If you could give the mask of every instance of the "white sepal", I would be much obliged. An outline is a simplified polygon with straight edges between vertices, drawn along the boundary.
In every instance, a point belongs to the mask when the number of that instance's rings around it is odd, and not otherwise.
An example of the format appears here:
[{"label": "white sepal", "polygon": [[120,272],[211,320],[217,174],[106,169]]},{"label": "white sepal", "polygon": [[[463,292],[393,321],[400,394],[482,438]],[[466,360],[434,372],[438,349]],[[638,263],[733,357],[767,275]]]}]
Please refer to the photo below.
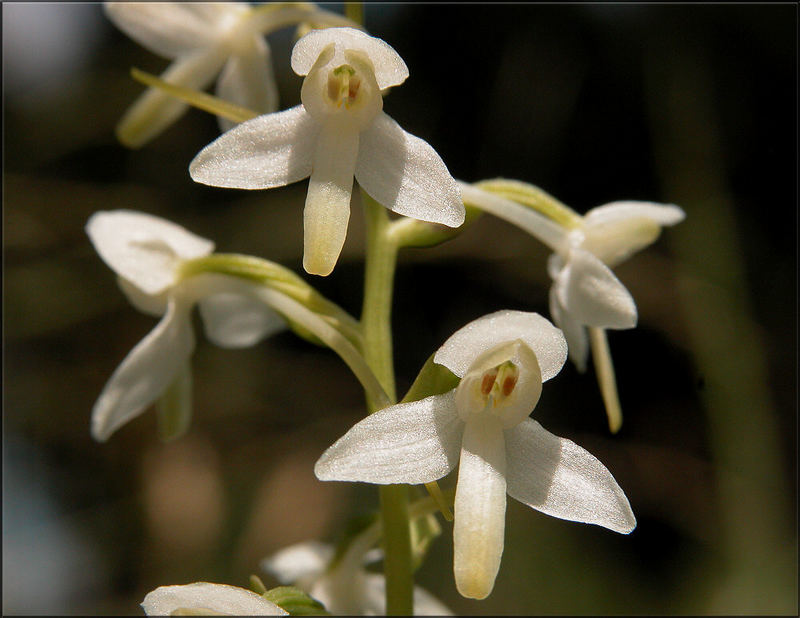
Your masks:
[{"label": "white sepal", "polygon": [[624,329],[635,327],[637,320],[637,312],[634,300],[628,291],[610,269],[591,253],[578,248],[572,248],[565,265],[555,280],[556,291],[560,303],[577,321],[583,324],[605,328]]},{"label": "white sepal", "polygon": [[312,160],[320,127],[300,105],[281,112],[264,115],[242,123],[221,136],[198,153],[190,164],[190,176],[197,182],[213,186],[246,189],[261,189],[279,187],[298,181],[310,175],[312,170]]},{"label": "white sepal", "polygon": [[105,2],[104,9],[106,16],[121,30],[141,45],[166,58],[171,59],[194,50],[211,45],[217,40],[214,24],[208,21],[208,15],[198,9],[199,3],[167,2]]},{"label": "white sepal", "polygon": [[539,423],[531,419],[527,419],[517,426],[505,431],[507,463],[506,477],[508,494],[523,503],[548,515],[567,520],[599,525],[623,534],[629,533],[636,527],[636,521],[627,498],[612,475],[603,464],[587,451],[568,439],[558,437],[544,429]]},{"label": "white sepal", "polygon": [[454,391],[439,395],[434,395],[419,401],[397,404],[376,412],[359,422],[324,452],[315,465],[315,474],[321,480],[358,481],[380,484],[406,483],[415,484],[430,482],[448,474],[457,465],[463,427],[455,408]]},{"label": "white sepal", "polygon": [[117,274],[147,294],[157,295],[175,284],[175,270],[180,261],[209,255],[214,250],[214,243],[193,234],[177,224],[145,213],[123,210],[111,211],[102,211],[92,214],[86,226],[86,231],[99,255]]},{"label": "white sepal", "polygon": [[485,414],[476,414],[467,421],[464,433],[454,507],[453,541],[454,545],[454,571],[457,590],[465,597],[479,599],[487,597],[492,590],[499,567],[504,545],[505,512],[506,508],[506,447],[501,422],[497,419]]},{"label": "white sepal", "polygon": [[510,310],[502,310],[474,320],[454,333],[437,351],[434,357],[434,362],[445,366],[458,376],[463,377],[477,356],[503,343],[519,339],[526,343],[536,355],[544,382],[559,373],[567,357],[567,345],[560,330],[556,328],[546,319],[535,313]]},{"label": "white sepal", "polygon": [[569,357],[573,362],[580,373],[585,372],[587,365],[589,349],[589,344],[585,326],[577,320],[561,306],[555,286],[551,286],[549,293],[549,302],[550,314],[555,325],[561,329],[568,345]]},{"label": "white sepal", "polygon": [[662,226],[673,225],[685,219],[685,211],[674,205],[665,205],[646,202],[635,202],[627,201],[607,204],[590,210],[584,217],[583,231],[585,238],[580,247],[595,255],[608,266],[612,267],[622,262],[635,253],[653,243],[660,235]]},{"label": "white sepal", "polygon": [[184,585],[162,586],[152,591],[146,595],[141,605],[148,616],[166,616],[181,612],[198,614],[204,610],[211,614],[247,616],[252,615],[280,616],[289,614],[278,606],[252,591],[233,586],[203,582]]},{"label": "white sepal", "polygon": [[673,204],[660,204],[651,202],[629,201],[617,201],[590,209],[584,216],[584,224],[591,225],[614,222],[627,219],[646,218],[662,226],[672,226],[684,220],[686,215],[681,208]]},{"label": "white sepal", "polygon": [[[239,42],[239,53],[230,57],[226,63],[217,81],[216,94],[220,98],[262,114],[274,112],[278,109],[278,89],[274,74],[270,48],[262,37],[257,36]],[[235,122],[219,116],[218,120],[221,131],[224,132],[236,126]]]},{"label": "white sepal", "polygon": [[190,357],[195,345],[189,313],[192,306],[173,297],[170,301],[165,315],[155,328],[135,346],[112,375],[100,395],[93,409],[91,426],[92,434],[98,441],[106,441],[116,429],[140,414],[159,397],[173,381]]},{"label": "white sepal", "polygon": [[308,578],[317,578],[325,572],[334,555],[334,550],[331,545],[316,541],[308,541],[289,546],[262,560],[260,564],[261,568],[275,577],[281,584],[288,585],[294,584],[301,588],[306,589],[305,583]]},{"label": "white sepal", "polygon": [[369,58],[373,66],[379,88],[383,89],[400,84],[408,77],[408,69],[402,59],[392,47],[382,40],[368,35],[360,30],[349,28],[326,28],[312,31],[297,42],[292,52],[291,63],[292,69],[299,75],[307,75],[325,48],[332,43],[335,47],[335,54],[344,57],[344,50],[362,50]]},{"label": "white sepal", "polygon": [[465,213],[459,188],[441,158],[427,142],[405,131],[384,112],[379,112],[370,127],[362,131],[355,176],[362,188],[374,199],[394,212],[417,219],[457,227],[464,223]]},{"label": "white sepal", "polygon": [[286,328],[286,321],[261,301],[246,296],[233,293],[221,293],[202,298],[198,304],[207,338],[218,346],[226,348],[240,348],[252,346],[264,338]]}]

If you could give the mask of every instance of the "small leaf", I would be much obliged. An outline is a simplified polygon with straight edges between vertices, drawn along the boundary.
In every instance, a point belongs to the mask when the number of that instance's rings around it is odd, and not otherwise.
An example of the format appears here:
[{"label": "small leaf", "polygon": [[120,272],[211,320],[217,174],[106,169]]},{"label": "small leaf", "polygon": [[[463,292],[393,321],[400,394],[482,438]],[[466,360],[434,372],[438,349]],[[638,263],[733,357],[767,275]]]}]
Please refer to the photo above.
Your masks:
[{"label": "small leaf", "polygon": [[390,232],[394,241],[401,247],[410,247],[421,248],[437,246],[458,236],[483,215],[483,211],[473,206],[465,204],[465,221],[461,226],[454,228],[443,225],[410,218],[399,219],[394,222]]},{"label": "small leaf", "polygon": [[261,596],[280,607],[294,616],[321,615],[330,615],[322,604],[298,588],[291,586],[280,586],[264,592]]},{"label": "small leaf", "polygon": [[258,594],[263,596],[267,591],[267,590],[262,580],[255,574],[250,574],[250,586],[252,590]]},{"label": "small leaf", "polygon": [[433,362],[434,353],[428,359],[410,388],[401,402],[402,403],[417,401],[433,395],[443,394],[455,388],[458,384],[460,379],[448,369],[442,365]]}]

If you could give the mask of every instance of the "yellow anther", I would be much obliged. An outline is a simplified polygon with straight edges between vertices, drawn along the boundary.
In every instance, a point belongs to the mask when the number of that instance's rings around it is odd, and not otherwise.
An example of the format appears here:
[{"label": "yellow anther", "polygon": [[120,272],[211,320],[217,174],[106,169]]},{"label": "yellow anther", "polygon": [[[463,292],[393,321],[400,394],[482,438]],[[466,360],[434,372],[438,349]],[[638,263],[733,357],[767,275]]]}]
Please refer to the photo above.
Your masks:
[{"label": "yellow anther", "polygon": [[481,382],[481,394],[488,399],[491,399],[492,405],[494,406],[501,402],[513,392],[519,377],[519,369],[512,361],[505,361],[499,365],[486,371],[483,375]]},{"label": "yellow anther", "polygon": [[350,65],[341,65],[329,73],[328,84],[328,97],[337,107],[341,107],[343,103],[347,109],[357,98],[361,81],[356,72]]}]

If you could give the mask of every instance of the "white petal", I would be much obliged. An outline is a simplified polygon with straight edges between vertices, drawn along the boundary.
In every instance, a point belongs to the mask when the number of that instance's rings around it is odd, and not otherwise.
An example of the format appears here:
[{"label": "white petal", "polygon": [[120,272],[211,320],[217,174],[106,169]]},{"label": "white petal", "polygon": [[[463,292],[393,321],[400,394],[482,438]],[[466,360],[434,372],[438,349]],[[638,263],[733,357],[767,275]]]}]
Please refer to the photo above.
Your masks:
[{"label": "white petal", "polygon": [[[342,598],[342,590],[331,590],[331,585],[324,588],[318,587],[314,589],[314,597],[321,601],[332,615],[386,615],[386,602],[385,577],[379,574],[361,572],[360,577],[360,586],[355,588],[359,594],[360,598]],[[430,593],[421,587],[415,586],[413,590],[413,614],[420,616],[430,616],[453,615],[451,611]]]},{"label": "white petal", "polygon": [[106,15],[119,29],[145,47],[158,54],[171,59],[187,52],[214,44],[217,35],[214,21],[209,20],[207,15],[197,11],[196,3],[170,2],[105,2],[104,6]]},{"label": "white petal", "polygon": [[681,222],[685,217],[685,212],[678,206],[671,204],[659,204],[650,202],[620,201],[603,205],[592,209],[584,215],[584,224],[591,226],[604,223],[610,223],[627,219],[646,218],[662,226],[670,226]]},{"label": "white petal", "polygon": [[635,527],[636,521],[626,496],[609,471],[591,454],[571,441],[551,434],[535,421],[529,419],[506,432],[508,494],[523,503],[548,515],[567,520],[596,524],[624,534],[630,533]]},{"label": "white petal", "polygon": [[664,205],[645,202],[614,202],[591,210],[585,215],[583,231],[585,238],[581,247],[595,255],[607,265],[612,267],[628,258],[632,254],[653,243],[660,234],[662,225],[675,225],[686,217],[684,211],[675,205]]},{"label": "white petal", "polygon": [[141,604],[146,614],[166,616],[177,610],[207,610],[225,615],[289,615],[286,611],[252,591],[233,586],[201,582],[184,585],[162,586],[147,594]]},{"label": "white petal", "polygon": [[550,313],[555,325],[561,329],[567,342],[569,355],[579,372],[584,373],[587,365],[589,348],[586,328],[561,306],[556,289],[555,283],[550,289],[549,296]]},{"label": "white petal", "polygon": [[329,44],[334,43],[338,52],[353,49],[362,51],[368,56],[374,67],[376,81],[381,89],[400,84],[408,77],[408,69],[402,59],[392,47],[382,40],[368,35],[361,31],[351,28],[328,28],[313,30],[298,41],[293,49],[291,61],[292,69],[299,75],[306,75],[315,63],[322,52]]},{"label": "white petal", "polygon": [[[357,606],[359,615],[374,615],[381,616],[386,615],[386,593],[385,576],[380,574],[365,572],[362,576],[361,588],[360,592],[362,598],[353,604]],[[334,605],[328,610],[335,614],[343,614],[347,613]],[[414,602],[416,602],[416,592],[417,588],[415,586],[414,591]],[[414,606],[414,614],[417,615],[416,606]]]},{"label": "white petal", "polygon": [[214,250],[214,243],[191,233],[184,228],[167,220],[148,214],[134,211],[118,210],[95,212],[86,224],[86,231],[99,255],[114,271],[147,294],[154,295],[159,294],[174,284],[176,267],[180,261],[206,256]]},{"label": "white petal", "polygon": [[464,435],[454,507],[454,571],[457,590],[465,597],[483,599],[492,591],[503,551],[506,501],[506,456],[505,439],[500,421],[487,415],[476,414],[467,422]]},{"label": "white petal", "polygon": [[414,615],[423,616],[447,616],[454,615],[452,611],[429,592],[421,587],[415,586],[413,590],[413,605]]},{"label": "white petal", "polygon": [[247,189],[262,189],[283,186],[297,181],[310,175],[315,144],[320,127],[305,111],[301,105],[285,111],[264,115],[242,123],[224,134],[203,149],[190,164],[190,176],[197,182],[213,186]]},{"label": "white petal", "polygon": [[463,223],[465,215],[460,189],[435,150],[425,141],[406,132],[382,111],[375,118],[371,126],[362,132],[361,141],[355,175],[359,183],[370,196],[394,212],[421,220],[457,227]]},{"label": "white petal", "polygon": [[322,575],[333,557],[335,551],[331,545],[315,541],[310,541],[296,544],[282,549],[271,556],[261,561],[261,568],[275,577],[281,584],[289,585],[307,578]]},{"label": "white petal", "polygon": [[324,126],[318,137],[304,211],[304,250],[303,265],[305,270],[311,274],[326,276],[331,273],[337,261],[346,237],[356,158],[359,146],[359,133],[346,125],[330,123]]},{"label": "white petal", "polygon": [[[521,340],[516,340],[503,344],[480,355],[473,362],[456,389],[456,405],[460,418],[466,422],[473,413],[486,413],[501,419],[504,428],[512,427],[528,417],[540,398],[542,390],[542,379],[537,357],[530,347]],[[508,361],[516,367],[515,382],[511,383],[511,390],[507,392],[503,383],[510,375],[499,379],[496,368]],[[484,382],[487,372],[495,370],[492,381],[499,380],[499,393],[492,385],[491,404],[487,398]]]},{"label": "white petal", "polygon": [[556,279],[556,290],[561,305],[579,322],[586,325],[606,328],[623,329],[635,327],[637,320],[637,312],[635,303],[629,292],[608,267],[592,254],[581,249],[575,248],[570,250],[567,262]]},{"label": "white petal", "polygon": [[121,426],[141,413],[159,397],[172,382],[190,356],[194,348],[194,338],[190,321],[190,305],[172,299],[164,316],[157,326],[130,352],[113,374],[102,391],[92,411],[92,434],[98,441],[104,441]]},{"label": "white petal", "polygon": [[321,480],[358,481],[381,484],[405,483],[416,484],[431,482],[448,474],[456,466],[464,424],[459,420],[455,407],[454,390],[441,395],[435,395],[419,401],[398,404],[374,413],[355,425],[341,438],[325,451],[315,466],[315,474]]},{"label": "white petal", "polygon": [[138,287],[123,277],[117,276],[117,283],[122,291],[134,307],[143,313],[157,317],[161,317],[166,311],[169,293],[169,290],[156,295],[147,294]]},{"label": "white petal", "polygon": [[434,362],[445,366],[458,376],[462,378],[477,356],[503,343],[519,339],[526,343],[535,353],[539,363],[543,381],[550,379],[559,372],[567,357],[567,345],[561,332],[546,319],[537,313],[507,310],[502,310],[482,317],[468,324],[457,331],[439,348],[434,357]]},{"label": "white petal", "polygon": [[228,348],[239,348],[248,347],[255,344],[264,338],[285,328],[287,323],[274,311],[261,302],[245,296],[223,293],[204,298],[199,303],[199,308],[203,321],[207,338],[218,346]]},{"label": "white petal", "polygon": [[[217,81],[216,93],[219,98],[232,102],[261,114],[275,112],[278,108],[278,90],[273,70],[271,54],[269,46],[262,37],[255,36],[239,43],[244,49],[237,54],[230,57]],[[218,117],[222,132],[232,129],[237,123],[222,117]]]},{"label": "white petal", "polygon": [[363,569],[347,570],[337,567],[327,575],[320,579],[311,590],[311,596],[319,600],[332,615],[350,616],[361,615],[385,615],[385,580],[382,575],[374,574],[369,574]]}]

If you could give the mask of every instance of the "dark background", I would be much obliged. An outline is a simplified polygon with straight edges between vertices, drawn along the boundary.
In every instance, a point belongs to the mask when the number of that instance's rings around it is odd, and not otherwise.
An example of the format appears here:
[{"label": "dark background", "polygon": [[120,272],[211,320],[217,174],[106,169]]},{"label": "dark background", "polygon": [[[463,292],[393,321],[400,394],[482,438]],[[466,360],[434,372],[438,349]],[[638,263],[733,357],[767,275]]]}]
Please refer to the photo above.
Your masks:
[{"label": "dark background", "polygon": [[[453,585],[451,529],[448,524],[416,579],[460,614],[788,614],[797,612],[797,287],[797,4],[725,5],[574,4],[570,5],[415,5],[370,3],[365,26],[395,48],[410,67],[410,79],[387,96],[384,109],[408,131],[432,143],[457,179],[472,181],[501,176],[535,183],[581,213],[611,200],[634,199],[680,204],[688,218],[616,271],[638,302],[639,326],[609,334],[625,419],[621,433],[611,437],[592,369],[582,376],[569,364],[546,387],[533,416],[552,432],[572,438],[606,463],[630,499],[639,524],[630,537],[546,517],[509,499],[504,558],[493,595],[481,603],[460,598]],[[195,414],[189,435],[166,446],[156,438],[154,413],[146,413],[100,445],[89,437],[90,407],[122,357],[156,324],[128,304],[82,230],[96,210],[130,208],[164,216],[217,243],[218,251],[256,254],[292,267],[355,315],[360,311],[364,219],[355,203],[347,243],[334,274],[322,280],[301,272],[302,208],[306,182],[263,193],[214,189],[192,183],[186,168],[195,154],[218,134],[215,119],[194,109],[143,150],[128,151],[114,140],[114,124],[143,88],[127,75],[131,65],[158,75],[168,63],[131,41],[104,19],[100,4],[4,4],[3,347],[3,613],[135,614],[145,593],[160,585],[205,580],[244,586],[261,558],[288,544],[314,538],[332,540],[347,518],[378,505],[373,486],[318,482],[311,468],[321,452],[365,413],[359,386],[336,356],[285,333],[247,350],[225,351],[200,339],[194,359]],[[547,312],[546,250],[524,232],[487,215],[453,241],[436,248],[401,253],[394,308],[395,357],[399,391],[408,387],[428,355],[465,322],[502,308]],[[292,30],[270,35],[283,109],[298,103],[301,80],[288,69]]]}]

